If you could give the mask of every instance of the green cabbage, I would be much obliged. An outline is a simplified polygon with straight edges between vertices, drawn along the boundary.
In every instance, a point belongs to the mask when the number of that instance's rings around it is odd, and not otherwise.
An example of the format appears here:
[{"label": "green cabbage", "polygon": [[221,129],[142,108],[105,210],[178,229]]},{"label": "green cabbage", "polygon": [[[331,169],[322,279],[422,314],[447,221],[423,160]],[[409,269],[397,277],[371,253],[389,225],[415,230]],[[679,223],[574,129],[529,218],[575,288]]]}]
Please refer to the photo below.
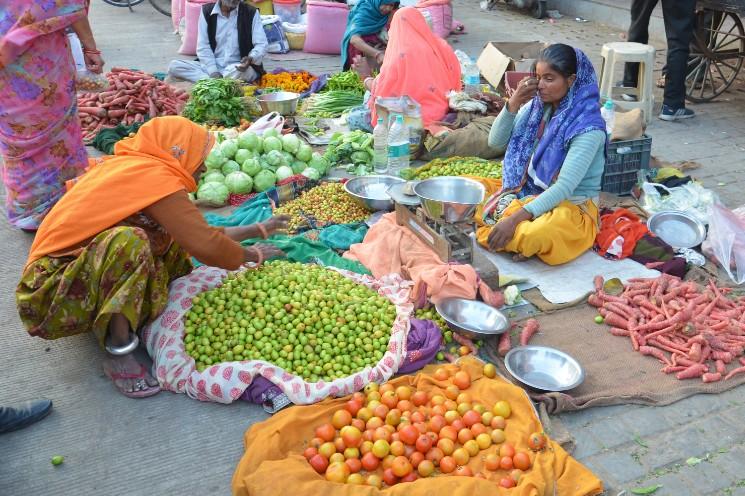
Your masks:
[{"label": "green cabbage", "polygon": [[228,159],[232,159],[235,155],[238,149],[238,145],[237,140],[233,139],[228,139],[223,142],[220,146],[220,148],[224,156]]},{"label": "green cabbage", "polygon": [[260,138],[256,134],[251,131],[245,131],[238,136],[238,144],[239,148],[243,149],[252,150],[260,149]]},{"label": "green cabbage", "polygon": [[300,139],[294,134],[288,134],[281,137],[282,143],[282,149],[288,153],[295,154],[298,150],[301,143]]},{"label": "green cabbage", "polygon": [[248,159],[255,157],[255,152],[251,150],[243,149],[239,149],[236,153],[234,159],[237,163],[242,164]]},{"label": "green cabbage", "polygon": [[320,180],[321,175],[317,169],[311,167],[307,167],[302,173],[302,175],[310,179],[315,180]]},{"label": "green cabbage", "polygon": [[291,167],[283,165],[278,168],[276,172],[276,177],[278,181],[281,181],[285,179],[294,175],[293,169]]},{"label": "green cabbage", "polygon": [[262,168],[260,162],[258,158],[249,158],[242,164],[241,168],[242,172],[243,172],[251,176],[255,176]]},{"label": "green cabbage", "polygon": [[322,176],[324,174],[329,170],[329,164],[327,160],[323,156],[318,153],[313,153],[311,158],[308,163],[309,167],[311,167],[318,170]]},{"label": "green cabbage", "polygon": [[283,151],[281,152],[285,160],[284,159],[284,164],[288,165],[292,163],[295,159],[295,157],[291,154],[285,151]]},{"label": "green cabbage", "polygon": [[268,129],[263,132],[263,136],[264,138],[273,137],[279,138],[282,134],[275,128],[271,128],[269,129]]},{"label": "green cabbage", "polygon": [[264,154],[274,150],[278,151],[282,151],[282,142],[279,138],[275,137],[266,137],[263,142],[263,148]]},{"label": "green cabbage", "polygon": [[239,171],[241,170],[241,166],[236,162],[232,160],[228,160],[223,166],[222,169],[222,173],[226,176],[231,173],[234,172]]},{"label": "green cabbage", "polygon": [[296,174],[301,174],[308,166],[307,164],[298,160],[297,160],[293,162],[292,161],[291,167],[295,175]]},{"label": "green cabbage", "polygon": [[254,184],[256,191],[261,192],[265,191],[271,188],[275,185],[276,181],[276,177],[274,173],[268,170],[261,170],[254,178]]},{"label": "green cabbage", "polygon": [[202,183],[213,182],[218,182],[223,183],[226,177],[219,171],[212,170],[207,172],[202,178]]},{"label": "green cabbage", "polygon": [[310,161],[312,157],[312,147],[307,144],[301,143],[295,155],[298,160],[306,163]]},{"label": "green cabbage", "polygon": [[277,167],[284,165],[288,165],[286,160],[281,151],[273,150],[269,152],[264,156],[265,161],[271,166]]},{"label": "green cabbage", "polygon": [[237,194],[245,194],[250,193],[253,187],[253,179],[247,174],[240,171],[235,171],[226,176],[225,183],[230,193]]},{"label": "green cabbage", "polygon": [[224,156],[219,147],[214,147],[212,151],[208,155],[205,161],[205,164],[209,170],[210,169],[219,170],[222,166],[227,160]]},{"label": "green cabbage", "polygon": [[199,187],[196,197],[199,200],[207,202],[212,205],[217,206],[221,206],[225,204],[229,195],[229,190],[223,183],[209,182]]}]

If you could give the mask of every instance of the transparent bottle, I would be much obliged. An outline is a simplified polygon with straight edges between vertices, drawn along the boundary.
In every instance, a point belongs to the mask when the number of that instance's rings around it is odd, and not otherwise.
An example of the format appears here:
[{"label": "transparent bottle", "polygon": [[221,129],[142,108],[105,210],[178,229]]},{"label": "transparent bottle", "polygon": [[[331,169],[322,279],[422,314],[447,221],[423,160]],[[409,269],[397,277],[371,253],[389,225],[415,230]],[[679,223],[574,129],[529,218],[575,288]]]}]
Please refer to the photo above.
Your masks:
[{"label": "transparent bottle", "polygon": [[601,115],[605,123],[606,128],[606,132],[609,138],[612,134],[615,122],[615,114],[614,105],[611,100],[607,100],[601,108]]},{"label": "transparent bottle", "polygon": [[480,93],[481,88],[480,71],[477,65],[473,61],[469,61],[464,67],[464,72],[463,76],[464,82],[464,92],[471,96]]},{"label": "transparent bottle", "polygon": [[386,174],[388,170],[388,131],[383,118],[379,117],[373,131],[374,155],[373,167],[376,174]]},{"label": "transparent bottle", "polygon": [[405,124],[402,115],[396,115],[394,121],[390,127],[388,134],[388,173],[392,175],[398,175],[401,170],[409,166],[409,133],[408,128]]}]

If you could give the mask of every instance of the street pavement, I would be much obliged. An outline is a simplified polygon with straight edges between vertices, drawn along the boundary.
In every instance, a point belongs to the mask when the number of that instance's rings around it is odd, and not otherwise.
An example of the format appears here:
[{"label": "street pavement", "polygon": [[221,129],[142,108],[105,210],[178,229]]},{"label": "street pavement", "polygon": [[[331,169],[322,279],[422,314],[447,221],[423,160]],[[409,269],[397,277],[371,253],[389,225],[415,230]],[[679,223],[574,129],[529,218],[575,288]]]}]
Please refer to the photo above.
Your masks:
[{"label": "street pavement", "polygon": [[[55,409],[48,418],[28,429],[0,436],[0,495],[224,495],[229,494],[232,473],[243,451],[242,434],[251,425],[268,417],[259,407],[240,402],[229,406],[205,403],[166,392],[145,400],[131,400],[117,393],[100,368],[101,353],[91,336],[82,335],[53,342],[30,338],[21,327],[14,305],[14,291],[32,236],[11,229],[4,218],[0,220],[1,252],[5,267],[0,276],[0,321],[3,326],[3,343],[0,349],[3,377],[0,399],[4,404],[42,396],[54,399]],[[745,391],[742,387],[719,395],[699,395],[665,407],[618,406],[592,409],[559,417],[576,440],[575,456],[604,480],[609,496],[648,485],[662,484],[656,495],[745,495]],[[732,208],[743,203],[745,156],[745,74],[731,90],[712,104],[691,105],[698,117],[682,123],[664,123],[655,119],[647,130],[653,138],[653,154],[662,161],[696,161],[701,167],[690,172],[700,178]],[[480,12],[476,1],[455,0],[455,17],[466,24],[467,34],[450,37],[454,47],[476,56],[486,41],[530,41],[566,42],[584,49],[598,68],[600,47],[604,42],[621,40],[619,29],[566,17],[554,23],[532,19],[529,15],[501,4],[492,12]],[[90,15],[95,35],[109,67],[121,66],[164,72],[170,59],[175,58],[179,43],[168,20],[144,2],[131,12],[94,1]],[[339,58],[296,54],[283,60],[266,60],[267,67],[305,68],[315,72],[336,70]],[[53,455],[64,455],[65,462],[56,468],[49,463]],[[664,57],[664,41],[658,43],[658,70]]]}]

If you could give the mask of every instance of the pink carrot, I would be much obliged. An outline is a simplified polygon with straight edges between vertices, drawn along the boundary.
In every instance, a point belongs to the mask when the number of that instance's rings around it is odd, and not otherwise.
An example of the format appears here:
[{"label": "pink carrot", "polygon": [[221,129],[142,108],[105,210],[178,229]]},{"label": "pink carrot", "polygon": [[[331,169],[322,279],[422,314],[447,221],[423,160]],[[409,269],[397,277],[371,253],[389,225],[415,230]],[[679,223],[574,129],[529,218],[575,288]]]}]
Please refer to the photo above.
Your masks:
[{"label": "pink carrot", "polygon": [[684,370],[676,374],[676,378],[680,380],[690,379],[700,377],[709,369],[705,365],[699,364],[695,364],[690,366]]},{"label": "pink carrot", "polygon": [[498,344],[498,352],[500,356],[504,357],[508,353],[511,348],[511,339],[510,332],[508,331],[501,335]]},{"label": "pink carrot", "polygon": [[718,372],[714,372],[716,373],[704,373],[702,377],[703,382],[706,383],[716,382],[722,379],[722,374]]},{"label": "pink carrot", "polygon": [[533,319],[528,319],[520,335],[520,342],[521,346],[526,346],[535,333],[538,332],[540,326],[537,320]]}]

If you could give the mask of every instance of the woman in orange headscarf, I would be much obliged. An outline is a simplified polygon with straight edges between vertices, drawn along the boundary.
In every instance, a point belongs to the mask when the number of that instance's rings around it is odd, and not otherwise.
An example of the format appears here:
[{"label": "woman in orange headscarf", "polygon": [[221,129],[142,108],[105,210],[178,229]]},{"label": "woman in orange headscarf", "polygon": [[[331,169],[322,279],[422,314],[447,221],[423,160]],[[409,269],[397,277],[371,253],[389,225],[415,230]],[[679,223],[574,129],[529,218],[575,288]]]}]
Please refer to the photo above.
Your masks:
[{"label": "woman in orange headscarf", "polygon": [[364,79],[365,88],[371,92],[368,104],[371,114],[371,124],[375,124],[377,120],[375,101],[377,97],[393,97],[408,96],[417,102],[421,107],[423,123],[426,128],[443,119],[449,109],[447,93],[461,90],[461,73],[459,61],[448,43],[434,34],[428,25],[424,17],[416,8],[406,7],[399,10],[394,14],[389,32],[389,39],[380,73],[377,77],[373,78],[369,67],[364,58],[356,58],[354,68]]},{"label": "woman in orange headscarf", "polygon": [[281,216],[261,224],[223,229],[210,227],[188,197],[203,170],[203,162],[214,142],[212,135],[203,128],[182,117],[162,117],[154,119],[142,126],[135,137],[117,143],[114,155],[92,163],[92,167],[74,183],[44,219],[33,243],[16,295],[20,318],[31,335],[51,339],[92,331],[108,353],[103,367],[121,393],[131,397],[145,397],[159,392],[158,383],[132,354],[138,343],[136,331],[164,310],[168,297],[168,283],[192,270],[190,255],[205,264],[234,270],[246,262],[260,262],[283,253],[269,244],[244,249],[238,242],[245,239],[263,237],[285,228],[287,219]]}]

